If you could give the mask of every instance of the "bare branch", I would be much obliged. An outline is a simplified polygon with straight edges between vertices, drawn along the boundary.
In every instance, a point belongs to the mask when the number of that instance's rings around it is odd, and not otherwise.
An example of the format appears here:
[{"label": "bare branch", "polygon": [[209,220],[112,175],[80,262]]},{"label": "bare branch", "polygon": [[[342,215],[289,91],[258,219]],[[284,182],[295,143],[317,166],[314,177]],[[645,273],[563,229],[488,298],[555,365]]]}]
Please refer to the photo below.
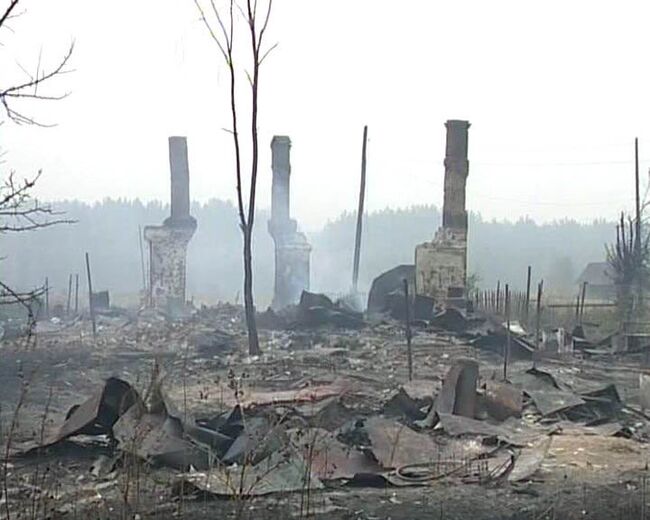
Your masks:
[{"label": "bare branch", "polygon": [[3,184],[0,187],[0,217],[4,218],[0,225],[0,233],[7,232],[14,232],[29,231],[61,224],[76,223],[72,219],[57,218],[64,213],[55,211],[50,205],[40,205],[38,200],[31,198],[31,191],[42,174],[40,170],[32,179],[25,179],[21,182],[17,182],[13,170]]},{"label": "bare branch", "polygon": [[19,2],[21,0],[12,0],[7,8],[3,14],[0,18],[0,26],[1,28],[4,24],[9,18],[12,12],[15,8]]},{"label": "bare branch", "polygon": [[32,124],[38,126],[46,127],[53,126],[41,123],[35,120],[35,118],[13,108],[9,103],[9,99],[27,99],[47,101],[57,101],[66,98],[70,92],[58,95],[47,95],[38,93],[38,89],[43,83],[47,82],[56,76],[72,72],[71,70],[64,70],[71,58],[74,48],[74,42],[72,42],[66,53],[57,66],[48,72],[42,72],[40,68],[40,54],[36,75],[33,77],[28,73],[28,80],[13,86],[2,89],[0,89],[0,101],[5,110],[7,117],[18,124]]},{"label": "bare branch", "polygon": [[[213,30],[211,26],[206,17],[202,7],[200,4],[199,0],[194,0],[195,5],[199,11],[201,19],[209,33],[211,37],[215,42],[220,50],[227,63],[228,60],[228,55],[221,42]],[[213,1],[212,3],[213,7],[214,5]]]},{"label": "bare branch", "polygon": [[273,0],[269,0],[268,6],[265,18],[265,20],[259,35],[259,42],[261,46],[261,44],[263,36],[267,28],[269,22],[272,6]]},{"label": "bare branch", "polygon": [[[18,303],[26,308],[30,316],[33,316],[32,303],[46,291],[42,287],[27,293],[19,293],[0,281],[0,288],[3,290],[0,293],[0,298],[3,304],[9,304]],[[11,299],[6,299],[8,295]]]},{"label": "bare branch", "polygon": [[277,42],[271,46],[264,54],[259,61],[260,66],[261,65],[269,54],[279,45],[279,42]]}]

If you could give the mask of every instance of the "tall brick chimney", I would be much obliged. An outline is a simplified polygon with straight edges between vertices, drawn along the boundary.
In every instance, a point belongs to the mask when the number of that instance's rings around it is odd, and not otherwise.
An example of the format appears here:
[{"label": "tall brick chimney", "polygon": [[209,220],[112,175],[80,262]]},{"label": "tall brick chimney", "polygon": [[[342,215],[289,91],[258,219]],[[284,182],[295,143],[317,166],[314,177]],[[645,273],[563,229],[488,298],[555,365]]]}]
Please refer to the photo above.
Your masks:
[{"label": "tall brick chimney", "polygon": [[291,141],[288,136],[274,136],[271,143],[272,155],[272,196],[271,219],[274,223],[281,225],[290,221],[290,176],[291,172],[290,161],[290,155]]},{"label": "tall brick chimney", "polygon": [[445,170],[444,185],[443,228],[467,232],[466,189],[466,181],[469,169],[468,152],[468,130],[471,124],[467,121],[457,120],[448,120],[445,124],[447,130],[446,141],[446,155],[444,161]]},{"label": "tall brick chimney", "polygon": [[171,215],[169,220],[170,224],[186,223],[190,218],[190,202],[189,179],[188,150],[186,137],[176,136],[172,136],[168,138],[169,146],[169,155],[171,178]]}]

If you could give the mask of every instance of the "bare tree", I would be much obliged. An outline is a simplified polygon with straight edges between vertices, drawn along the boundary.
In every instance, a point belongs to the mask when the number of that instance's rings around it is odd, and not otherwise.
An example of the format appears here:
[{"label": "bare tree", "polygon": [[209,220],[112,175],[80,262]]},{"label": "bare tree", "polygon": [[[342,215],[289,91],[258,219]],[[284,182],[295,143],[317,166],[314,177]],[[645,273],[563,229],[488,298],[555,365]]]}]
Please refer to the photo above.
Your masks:
[{"label": "bare tree", "polygon": [[38,200],[32,197],[31,192],[43,172],[40,171],[30,179],[16,180],[15,172],[11,171],[0,187],[0,233],[30,231],[43,228],[62,223],[73,223],[73,220],[61,218],[62,213],[56,211],[48,204],[40,204]]},{"label": "bare tree", "polygon": [[[3,174],[0,183],[0,233],[30,231],[62,223],[69,223],[73,221],[64,218],[50,206],[41,204],[32,195],[32,191],[41,175],[41,170],[29,178],[17,179],[15,171],[9,170],[8,174]],[[5,119],[0,118],[0,126],[8,121],[18,124],[27,124],[41,126],[52,126],[40,122],[20,108],[21,101],[51,101],[60,100],[68,96],[68,92],[61,94],[51,94],[40,92],[38,88],[49,85],[53,78],[71,71],[67,69],[74,47],[72,43],[57,65],[47,70],[41,70],[40,58],[34,74],[30,74],[24,67],[20,67],[26,76],[22,79],[9,81],[10,74],[0,75],[0,102],[4,111]],[[31,304],[43,294],[43,288],[28,292],[17,292],[0,280],[0,304],[18,304],[31,308]],[[10,0],[0,15],[0,32],[10,29],[9,23],[21,14],[18,9],[21,0]],[[29,314],[31,322],[33,315],[30,309]]]},{"label": "bare tree", "polygon": [[[9,232],[27,231],[70,221],[58,218],[58,214],[48,205],[39,204],[31,195],[32,191],[41,175],[41,171],[30,177],[18,180],[14,171],[10,170],[8,174],[3,174],[3,179],[0,184],[0,233]],[[20,67],[26,75],[25,79],[7,82],[10,75],[3,73],[0,77],[0,99],[6,119],[0,119],[0,126],[8,120],[17,124],[31,124],[39,126],[50,126],[37,120],[22,109],[15,107],[22,101],[51,101],[64,99],[70,93],[56,94],[45,94],[39,91],[39,87],[46,86],[57,76],[70,72],[67,68],[74,48],[74,43],[72,43],[57,65],[48,70],[41,70],[40,58],[34,74],[30,74],[24,67]],[[8,4],[0,16],[0,32],[10,29],[9,25],[11,21],[22,14],[18,9],[21,0],[9,0]]]},{"label": "bare tree", "polygon": [[643,310],[638,307],[639,302],[634,301],[634,289],[640,287],[643,291],[647,286],[650,273],[650,235],[644,237],[638,235],[636,221],[631,218],[625,219],[623,212],[616,227],[616,243],[611,245],[606,245],[607,258],[612,274],[613,281],[616,287],[619,311],[622,320],[629,320],[634,311],[640,312]]},{"label": "bare tree", "polygon": [[[272,0],[268,0],[258,14],[258,0],[247,0],[243,6],[238,4],[234,0],[230,0],[225,13],[217,7],[215,0],[209,0],[208,8],[204,9],[200,0],[194,0],[200,14],[201,19],[218,48],[228,68],[230,81],[230,105],[232,121],[232,132],[235,161],[238,213],[243,236],[244,286],[245,312],[249,344],[249,355],[256,355],[260,353],[259,341],[257,329],[253,291],[252,252],[252,237],[254,223],[259,150],[257,125],[258,117],[258,100],[260,68],[265,59],[275,46],[263,49],[264,36],[269,22],[272,6]],[[252,71],[245,71],[251,90],[250,136],[252,148],[248,207],[245,208],[242,184],[242,163],[240,139],[238,128],[239,107],[237,101],[237,71],[234,61],[234,47],[236,18],[239,14],[243,18],[250,41]]]},{"label": "bare tree", "polygon": [[[24,79],[6,84],[8,75],[4,74],[0,80],[0,102],[8,119],[19,124],[32,124],[40,126],[52,126],[40,122],[16,106],[21,100],[32,101],[36,100],[45,101],[54,101],[61,100],[68,96],[69,92],[59,94],[43,93],[38,91],[40,87],[51,82],[53,78],[72,71],[67,69],[74,47],[74,41],[55,67],[45,70],[41,70],[40,57],[34,74],[29,73],[26,68],[20,67],[26,76]],[[18,9],[21,0],[10,0],[4,11],[0,16],[0,30],[9,29],[9,22],[21,14]]]}]

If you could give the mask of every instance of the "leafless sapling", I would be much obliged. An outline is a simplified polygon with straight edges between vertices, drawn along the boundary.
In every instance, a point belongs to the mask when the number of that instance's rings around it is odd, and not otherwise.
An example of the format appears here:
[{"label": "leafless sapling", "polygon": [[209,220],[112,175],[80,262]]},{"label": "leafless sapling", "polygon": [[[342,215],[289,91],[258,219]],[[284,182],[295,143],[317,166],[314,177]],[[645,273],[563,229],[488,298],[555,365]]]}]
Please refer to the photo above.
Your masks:
[{"label": "leafless sapling", "polygon": [[[240,5],[234,0],[229,0],[226,9],[220,9],[216,4],[216,0],[210,0],[203,3],[199,0],[194,0],[202,21],[218,48],[228,68],[230,86],[229,90],[233,145],[235,158],[236,186],[239,222],[243,237],[244,289],[244,303],[250,356],[260,354],[259,340],[257,331],[253,289],[252,243],[255,209],[259,151],[258,136],[258,113],[259,109],[258,96],[260,81],[260,68],[266,58],[276,45],[264,48],[264,37],[267,30],[272,9],[272,0],[267,0],[258,12],[258,0],[247,0]],[[250,39],[251,69],[245,71],[251,90],[250,134],[251,146],[250,183],[247,208],[244,203],[242,182],[243,172],[241,146],[241,139],[238,127],[240,110],[237,98],[237,68],[234,61],[234,50],[236,18],[240,16]]]}]

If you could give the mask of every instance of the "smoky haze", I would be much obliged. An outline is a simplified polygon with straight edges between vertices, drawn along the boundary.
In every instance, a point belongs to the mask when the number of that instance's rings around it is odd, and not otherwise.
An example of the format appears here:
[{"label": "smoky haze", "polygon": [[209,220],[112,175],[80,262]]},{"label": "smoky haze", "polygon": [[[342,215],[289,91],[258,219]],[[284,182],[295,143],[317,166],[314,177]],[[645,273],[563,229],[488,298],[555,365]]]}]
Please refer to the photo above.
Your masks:
[{"label": "smoky haze", "polygon": [[[444,120],[460,118],[471,121],[466,206],[472,214],[469,235],[469,272],[479,274],[483,287],[493,287],[499,279],[520,287],[528,264],[550,287],[571,286],[586,262],[604,260],[604,243],[614,240],[614,220],[633,200],[633,136],[639,135],[641,172],[650,167],[650,100],[645,89],[650,77],[644,63],[645,25],[650,9],[645,2],[626,2],[626,8],[613,10],[604,2],[551,0],[533,9],[513,0],[440,2],[371,0],[315,2],[284,0],[276,2],[268,41],[280,43],[264,64],[260,101],[260,167],[255,248],[256,290],[260,307],[270,303],[273,280],[273,244],[266,228],[271,199],[271,136],[284,135],[291,137],[291,216],[313,244],[311,288],[333,294],[350,290],[354,226],[363,124],[369,124],[367,210],[362,249],[360,288],[366,291],[373,277],[398,263],[413,263],[414,245],[431,239],[440,222],[437,207],[443,200]],[[191,1],[118,0],[109,5],[73,0],[63,3],[34,0],[3,47],[2,65],[22,76],[14,62],[34,63],[44,42],[43,68],[75,39],[74,72],[57,79],[61,88],[72,93],[65,101],[37,107],[40,120],[58,123],[52,128],[5,125],[2,144],[5,163],[24,177],[40,168],[45,170],[34,193],[42,200],[61,200],[57,207],[79,223],[19,236],[1,236],[3,277],[21,287],[36,286],[47,276],[56,289],[65,290],[69,273],[83,273],[83,252],[90,251],[98,287],[133,296],[143,280],[137,233],[140,226],[161,224],[169,215],[169,169],[166,142],[169,135],[187,135],[189,148],[190,191],[198,229],[188,248],[188,295],[201,300],[236,300],[241,288],[241,237],[234,208],[235,186],[228,106],[228,77]]]},{"label": "smoky haze", "polygon": [[[67,286],[69,273],[80,273],[85,288],[84,251],[90,251],[95,289],[110,289],[116,303],[134,303],[143,278],[138,241],[138,227],[162,222],[169,214],[169,206],[156,202],[145,204],[138,201],[106,200],[93,205],[75,201],[58,203],[55,207],[79,222],[24,234],[0,236],[1,250],[10,252],[3,262],[3,278],[21,288],[37,286],[47,275],[55,298],[62,302]],[[568,296],[577,291],[576,279],[587,262],[604,260],[604,243],[612,241],[615,235],[614,222],[599,221],[583,224],[572,221],[562,221],[540,225],[530,220],[511,222],[487,221],[472,213],[469,225],[469,273],[477,273],[482,287],[494,287],[498,280],[509,282],[513,287],[524,288],[527,265],[532,265],[534,279],[543,278],[549,291]],[[204,302],[241,300],[241,239],[235,206],[228,202],[215,200],[207,203],[193,203],[191,212],[199,226],[188,248],[187,295]],[[365,217],[359,289],[366,292],[373,278],[396,265],[413,263],[415,245],[430,239],[441,220],[439,210],[433,206],[419,206],[408,209],[373,212]],[[312,246],[311,289],[335,295],[349,291],[351,285],[355,222],[355,213],[345,213],[308,236]],[[274,260],[273,242],[265,224],[271,213],[263,211],[258,214],[254,246],[255,290],[259,308],[269,305],[272,297]]]}]

